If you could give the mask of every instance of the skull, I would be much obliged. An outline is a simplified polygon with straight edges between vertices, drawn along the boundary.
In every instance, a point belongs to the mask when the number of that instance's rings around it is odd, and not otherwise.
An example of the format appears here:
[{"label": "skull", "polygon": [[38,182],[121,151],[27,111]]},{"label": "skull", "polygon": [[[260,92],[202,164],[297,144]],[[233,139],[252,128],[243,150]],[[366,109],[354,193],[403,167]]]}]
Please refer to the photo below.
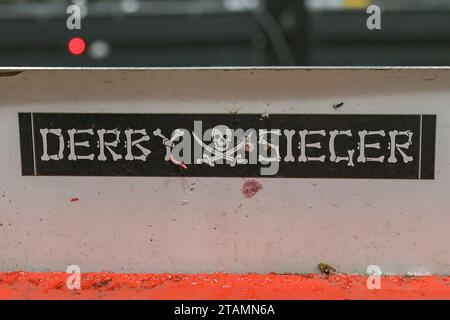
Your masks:
[{"label": "skull", "polygon": [[227,150],[232,139],[232,132],[230,128],[224,125],[218,125],[212,129],[212,136],[216,152],[217,151],[224,152]]}]

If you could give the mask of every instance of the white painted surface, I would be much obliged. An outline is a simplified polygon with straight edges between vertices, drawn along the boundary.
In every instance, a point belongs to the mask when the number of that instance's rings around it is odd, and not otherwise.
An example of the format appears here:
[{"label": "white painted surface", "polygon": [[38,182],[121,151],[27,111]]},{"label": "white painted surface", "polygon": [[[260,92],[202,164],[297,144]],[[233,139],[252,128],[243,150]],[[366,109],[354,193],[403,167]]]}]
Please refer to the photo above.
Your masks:
[{"label": "white painted surface", "polygon": [[[340,70],[229,71],[209,70],[161,71],[29,71],[13,77],[0,77],[0,248],[0,271],[24,270],[33,271],[64,271],[69,264],[79,265],[82,271],[157,272],[315,272],[318,262],[331,263],[341,272],[364,273],[368,265],[378,264],[384,272],[404,273],[411,271],[450,274],[450,70],[428,70]],[[25,177],[21,176],[19,144],[18,112],[162,112],[225,113],[232,111],[247,113],[324,113],[437,114],[436,180],[432,181],[297,179],[258,179],[264,187],[255,197],[246,200],[241,193],[243,178]],[[336,111],[331,106],[343,100],[343,107]],[[79,202],[69,202],[72,197],[79,197]],[[192,182],[196,189],[189,194]]]}]

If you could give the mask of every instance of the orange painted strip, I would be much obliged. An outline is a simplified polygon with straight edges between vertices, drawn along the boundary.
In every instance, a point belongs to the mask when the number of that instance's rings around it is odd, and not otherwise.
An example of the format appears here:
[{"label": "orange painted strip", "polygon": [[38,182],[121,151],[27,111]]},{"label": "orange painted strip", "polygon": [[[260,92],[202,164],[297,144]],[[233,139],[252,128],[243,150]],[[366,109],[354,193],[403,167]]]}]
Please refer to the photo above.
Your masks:
[{"label": "orange painted strip", "polygon": [[450,276],[443,277],[435,276],[416,277],[386,276],[381,277],[381,290],[368,290],[366,284],[367,276],[339,275],[323,276],[315,274],[301,275],[286,275],[270,274],[266,275],[252,274],[241,275],[231,274],[195,274],[191,275],[175,274],[119,274],[103,272],[99,273],[84,273],[81,277],[81,290],[69,290],[66,286],[67,273],[38,273],[12,272],[10,273],[0,273],[0,299],[160,299],[213,299],[217,300],[228,299],[322,299],[326,300],[335,299],[443,299],[450,300]]}]

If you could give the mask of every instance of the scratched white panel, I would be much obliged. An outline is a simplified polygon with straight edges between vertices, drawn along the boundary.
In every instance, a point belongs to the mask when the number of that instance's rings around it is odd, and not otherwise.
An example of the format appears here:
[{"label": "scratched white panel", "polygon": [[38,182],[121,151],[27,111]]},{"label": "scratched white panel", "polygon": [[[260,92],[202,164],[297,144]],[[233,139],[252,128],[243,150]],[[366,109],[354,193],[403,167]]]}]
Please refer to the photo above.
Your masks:
[{"label": "scratched white panel", "polygon": [[[331,263],[341,272],[364,273],[368,265],[378,264],[384,272],[404,273],[410,271],[446,274],[450,273],[450,147],[450,70],[424,70],[337,70],[232,71],[206,70],[162,71],[28,71],[13,77],[0,77],[0,271],[25,270],[31,271],[64,270],[71,264],[78,264],[83,271],[160,272],[314,272],[319,262]],[[403,114],[437,114],[436,180],[401,180],[259,179],[264,188],[253,198],[244,198],[241,191],[244,178],[21,177],[19,141],[18,112],[158,112],[223,113],[235,111],[245,113]],[[344,106],[335,111],[331,105],[343,101]],[[79,202],[69,202],[74,197],[80,198]]]}]

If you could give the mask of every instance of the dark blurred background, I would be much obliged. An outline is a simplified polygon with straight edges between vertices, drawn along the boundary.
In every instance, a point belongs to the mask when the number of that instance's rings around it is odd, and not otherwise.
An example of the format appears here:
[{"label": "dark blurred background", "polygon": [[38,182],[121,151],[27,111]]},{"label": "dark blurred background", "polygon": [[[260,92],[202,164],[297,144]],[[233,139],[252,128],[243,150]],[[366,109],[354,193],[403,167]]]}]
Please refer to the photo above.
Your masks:
[{"label": "dark blurred background", "polygon": [[[450,0],[387,0],[383,1],[355,0],[136,0],[21,0],[0,0],[0,66],[93,66],[118,67],[274,66],[450,66]],[[367,15],[366,10],[370,4],[378,4],[382,10],[381,30],[368,30],[366,26]],[[70,30],[66,27],[67,7],[72,4],[78,4],[82,10],[81,30]],[[85,53],[77,56],[70,54],[66,45],[72,37],[82,37],[87,44]]]}]

